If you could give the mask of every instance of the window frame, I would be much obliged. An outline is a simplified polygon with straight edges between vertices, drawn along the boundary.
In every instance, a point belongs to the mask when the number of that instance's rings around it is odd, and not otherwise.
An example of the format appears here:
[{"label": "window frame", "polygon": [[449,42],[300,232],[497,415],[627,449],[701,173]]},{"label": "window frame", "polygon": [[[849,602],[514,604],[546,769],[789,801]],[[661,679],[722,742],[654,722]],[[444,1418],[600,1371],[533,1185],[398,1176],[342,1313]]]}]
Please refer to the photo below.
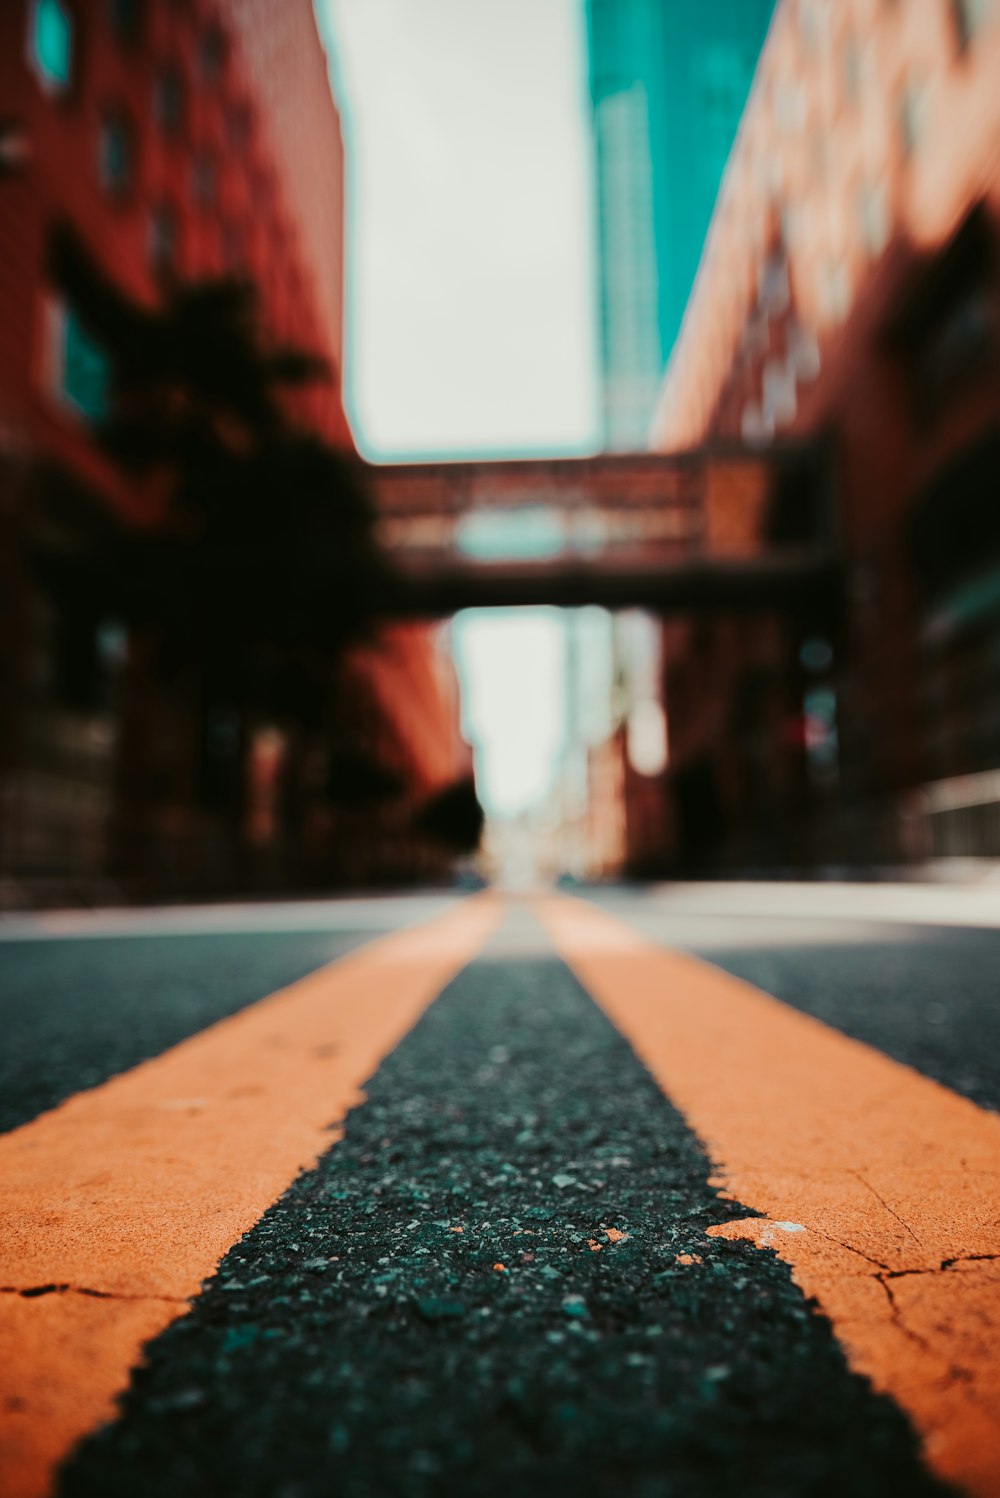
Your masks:
[{"label": "window frame", "polygon": [[[134,50],[141,42],[147,17],[145,0],[105,0],[105,12],[108,29],[119,47],[128,50]],[[123,4],[127,7],[127,11],[121,8]]]},{"label": "window frame", "polygon": [[[176,58],[168,58],[157,67],[152,82],[152,119],[161,138],[174,143],[181,138],[184,130],[187,100],[184,72]],[[164,108],[165,91],[168,85],[176,88],[172,114]]]},{"label": "window frame", "polygon": [[[98,123],[98,143],[97,152],[98,178],[102,188],[109,197],[116,201],[123,201],[131,195],[135,187],[137,172],[137,134],[128,112],[118,105],[112,105],[102,110]],[[122,162],[124,168],[119,178],[109,169],[109,147],[111,134],[116,131],[120,132],[123,151]]]},{"label": "window frame", "polygon": [[195,44],[195,64],[198,78],[203,86],[216,86],[221,80],[226,66],[229,48],[229,40],[221,26],[216,21],[210,21],[198,33]]},{"label": "window frame", "polygon": [[[45,365],[45,387],[50,399],[58,409],[86,427],[98,427],[109,415],[113,373],[111,357],[106,348],[87,329],[83,319],[69,301],[56,292],[46,296],[44,307],[46,360]],[[103,363],[103,370],[95,370],[101,389],[96,406],[70,377],[74,363],[79,371],[81,356],[84,362],[91,360]]]},{"label": "window frame", "polygon": [[957,52],[960,57],[966,56],[975,46],[979,35],[991,20],[990,0],[949,0],[949,5]]},{"label": "window frame", "polygon": [[213,153],[203,148],[193,154],[190,165],[191,196],[199,212],[207,212],[216,207],[218,199],[218,165]]},{"label": "window frame", "polygon": [[[165,197],[150,205],[147,228],[147,252],[149,268],[156,278],[168,278],[176,274],[180,243],[180,217],[173,203]],[[159,224],[169,224],[169,247],[164,255],[156,247]]]},{"label": "window frame", "polygon": [[[52,99],[64,99],[72,95],[77,81],[77,63],[79,47],[79,19],[75,10],[68,0],[30,0],[27,10],[28,24],[25,42],[28,65],[43,92]],[[45,7],[64,22],[67,41],[66,62],[66,77],[62,78],[49,70],[37,46],[39,17]]]},{"label": "window frame", "polygon": [[897,99],[897,123],[901,157],[904,163],[909,163],[917,153],[926,134],[928,105],[928,89],[925,81],[909,77],[904,82]]}]

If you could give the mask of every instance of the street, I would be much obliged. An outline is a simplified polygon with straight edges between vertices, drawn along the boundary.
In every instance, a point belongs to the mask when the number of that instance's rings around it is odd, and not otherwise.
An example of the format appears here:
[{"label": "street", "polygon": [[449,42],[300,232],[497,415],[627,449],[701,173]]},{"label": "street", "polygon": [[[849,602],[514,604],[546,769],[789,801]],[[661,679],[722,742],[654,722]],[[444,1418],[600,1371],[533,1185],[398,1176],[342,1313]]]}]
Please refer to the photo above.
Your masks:
[{"label": "street", "polygon": [[279,904],[6,917],[0,927],[1,1137],[0,1490],[6,1495],[401,1495],[548,1493],[711,1497],[735,1486],[748,1495],[1000,1494],[1000,1237],[996,1206],[1000,1181],[1000,896],[994,887],[717,884],[530,894],[421,895]]}]

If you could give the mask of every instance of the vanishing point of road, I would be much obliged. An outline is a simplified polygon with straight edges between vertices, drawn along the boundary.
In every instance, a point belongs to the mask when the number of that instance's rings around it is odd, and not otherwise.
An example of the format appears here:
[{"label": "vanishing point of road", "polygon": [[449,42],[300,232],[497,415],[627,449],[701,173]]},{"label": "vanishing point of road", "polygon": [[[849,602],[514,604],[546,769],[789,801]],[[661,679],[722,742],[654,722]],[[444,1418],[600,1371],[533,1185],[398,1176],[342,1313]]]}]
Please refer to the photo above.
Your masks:
[{"label": "vanishing point of road", "polygon": [[440,1495],[576,1494],[581,1498],[799,1498],[803,1495],[1000,1495],[1000,888],[718,884],[546,894],[423,895],[286,904],[8,917],[0,926],[0,1475],[3,1497],[436,1498]]}]

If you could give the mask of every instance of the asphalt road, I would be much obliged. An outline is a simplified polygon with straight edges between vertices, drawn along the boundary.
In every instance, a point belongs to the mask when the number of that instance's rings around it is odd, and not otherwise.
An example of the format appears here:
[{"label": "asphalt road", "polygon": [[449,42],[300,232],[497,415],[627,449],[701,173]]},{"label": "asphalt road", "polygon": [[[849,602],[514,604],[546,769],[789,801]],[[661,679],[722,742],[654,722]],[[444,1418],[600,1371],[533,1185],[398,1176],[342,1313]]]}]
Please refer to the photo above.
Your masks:
[{"label": "asphalt road", "polygon": [[[1000,1112],[1000,886],[988,897],[963,897],[963,890],[920,887],[887,891],[879,886],[705,886],[696,889],[660,887],[608,890],[590,895],[595,902],[658,942],[693,953],[936,1080],[982,1106]],[[965,911],[983,925],[958,925]]]},{"label": "asphalt road", "polygon": [[8,919],[0,924],[0,1131],[14,1128],[84,1088],[93,1087],[386,932],[442,909],[450,901],[421,897],[407,900],[344,901],[323,906],[229,907],[199,910]]},{"label": "asphalt road", "polygon": [[[712,1498],[734,1486],[748,1496],[928,1494],[948,1491],[920,1464],[917,1439],[903,1412],[850,1370],[829,1322],[807,1303],[782,1260],[747,1243],[706,1236],[706,1228],[749,1215],[745,1205],[718,1197],[702,1145],[526,912],[514,910],[484,953],[454,979],[378,1070],[340,1139],[229,1252],[190,1310],[150,1345],[115,1421],[81,1444],[60,1469],[57,1491],[67,1495],[195,1494],[195,1498],[551,1493]],[[233,917],[156,925],[103,923],[102,934],[38,938],[22,925],[0,943],[6,1129],[164,1049],[320,964],[448,903],[372,902]],[[608,891],[592,898],[655,941],[688,949],[988,1107],[1000,1107],[999,929],[879,918],[878,899],[780,899],[769,916],[736,890]]]}]

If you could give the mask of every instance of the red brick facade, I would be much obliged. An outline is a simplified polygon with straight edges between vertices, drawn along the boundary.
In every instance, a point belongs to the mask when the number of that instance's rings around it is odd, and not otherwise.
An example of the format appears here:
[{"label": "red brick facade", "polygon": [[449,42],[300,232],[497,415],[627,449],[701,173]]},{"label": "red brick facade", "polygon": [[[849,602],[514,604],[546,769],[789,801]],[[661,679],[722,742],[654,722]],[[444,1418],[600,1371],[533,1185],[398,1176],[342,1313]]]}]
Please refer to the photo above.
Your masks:
[{"label": "red brick facade", "polygon": [[[669,451],[715,438],[740,438],[765,448],[776,437],[822,442],[845,572],[846,608],[831,670],[811,684],[836,696],[839,746],[837,785],[829,788],[839,830],[822,846],[837,861],[943,853],[1000,854],[1000,809],[991,774],[1000,764],[1000,530],[991,519],[1000,472],[1000,9],[986,0],[926,0],[910,5],[877,0],[784,0],[775,17],[719,199],[685,322],[666,376],[654,429],[654,447]],[[793,631],[770,673],[784,682],[784,736],[809,676],[797,663],[804,639]],[[744,642],[735,643],[722,676],[747,681]],[[705,733],[702,749],[719,760],[724,741]]]},{"label": "red brick facade", "polygon": [[[205,1],[118,4],[64,0],[71,30],[69,78],[64,88],[46,83],[33,56],[32,35],[39,0],[19,0],[0,8],[0,91],[6,116],[26,142],[27,160],[4,179],[0,235],[4,312],[0,346],[0,423],[19,443],[43,449],[93,480],[97,475],[87,430],[51,398],[44,331],[46,238],[56,217],[68,218],[117,284],[139,298],[156,297],[156,222],[172,224],[173,249],[163,256],[179,279],[192,280],[233,272],[247,273],[259,288],[267,327],[277,339],[313,349],[339,366],[342,340],[342,147],[337,113],[326,83],[326,65],[308,0],[222,6]],[[303,397],[310,421],[334,440],[349,441],[337,385]],[[264,46],[269,20],[281,29],[283,112],[273,114],[255,81],[268,68]],[[128,137],[126,166],[120,186],[102,180],[102,128],[120,120]],[[294,129],[313,144],[305,164],[290,171]],[[99,486],[127,506],[129,497],[102,471]],[[330,162],[327,189],[317,181],[320,157]],[[303,87],[288,86],[291,73],[303,79]]]},{"label": "red brick facade", "polygon": [[[365,753],[400,770],[393,854],[398,872],[414,872],[423,854],[404,850],[406,821],[423,794],[467,769],[452,691],[439,677],[435,640],[427,628],[392,633],[340,664],[339,697],[309,735],[207,713],[195,678],[153,682],[148,643],[104,623],[97,638],[103,676],[97,698],[82,706],[60,689],[59,672],[78,647],[59,587],[40,587],[28,559],[40,537],[48,550],[71,555],[114,527],[156,526],[162,502],[155,485],[132,482],[98,450],[90,417],[69,372],[71,308],[49,278],[50,245],[57,224],[69,224],[108,278],[133,299],[154,306],[164,281],[193,282],[234,274],[257,288],[265,337],[324,357],[334,378],[288,396],[295,421],[342,448],[354,448],[342,405],[344,155],[339,119],[310,0],[11,0],[0,7],[0,576],[0,900],[49,881],[53,899],[107,892],[192,893],[230,886],[241,861],[201,794],[206,738],[239,739],[228,775],[249,785],[246,828],[262,884],[378,875],[378,848],[366,861],[341,858],[338,837],[368,837],[374,819],[344,829],[324,807],[335,745],[357,750],[354,717],[371,723]],[[77,348],[78,381],[94,354]],[[239,785],[214,791],[215,801],[241,795]]]}]

